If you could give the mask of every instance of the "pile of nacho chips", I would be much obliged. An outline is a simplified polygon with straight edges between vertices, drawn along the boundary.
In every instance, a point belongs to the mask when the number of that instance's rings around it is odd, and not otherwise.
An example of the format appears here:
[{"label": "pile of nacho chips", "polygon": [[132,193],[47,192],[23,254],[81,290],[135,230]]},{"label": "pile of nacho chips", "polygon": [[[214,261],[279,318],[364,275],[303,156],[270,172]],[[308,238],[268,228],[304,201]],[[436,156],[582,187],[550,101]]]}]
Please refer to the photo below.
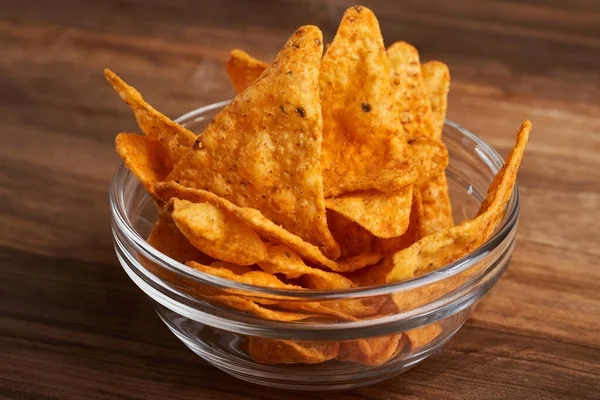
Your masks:
[{"label": "pile of nacho chips", "polygon": [[[516,145],[494,180],[476,218],[454,225],[445,171],[449,160],[442,136],[449,86],[448,66],[435,60],[421,65],[416,48],[402,41],[385,48],[375,14],[359,5],[346,10],[335,37],[324,52],[321,30],[312,25],[298,28],[270,65],[234,49],[226,67],[237,94],[203,132],[191,132],[148,105],[137,91],[107,69],[104,75],[132,110],[144,135],[121,133],[116,137],[116,149],[129,169],[141,180],[159,208],[159,217],[147,242],[169,257],[205,273],[247,284],[293,290],[332,290],[384,284],[413,278],[458,260],[485,242],[499,223],[512,191],[531,125],[527,120],[518,130]],[[188,287],[190,293],[229,308],[269,320],[296,321],[323,318],[335,321],[355,321],[387,315],[422,305],[466,279],[458,275],[455,281],[417,292],[405,292],[390,296],[314,303],[265,298],[233,290],[219,290],[209,287]],[[317,363],[335,359],[369,365],[383,364],[406,348],[421,349],[441,334],[442,326],[437,323],[404,333],[346,342],[301,342],[248,337],[248,351],[257,363]]]}]

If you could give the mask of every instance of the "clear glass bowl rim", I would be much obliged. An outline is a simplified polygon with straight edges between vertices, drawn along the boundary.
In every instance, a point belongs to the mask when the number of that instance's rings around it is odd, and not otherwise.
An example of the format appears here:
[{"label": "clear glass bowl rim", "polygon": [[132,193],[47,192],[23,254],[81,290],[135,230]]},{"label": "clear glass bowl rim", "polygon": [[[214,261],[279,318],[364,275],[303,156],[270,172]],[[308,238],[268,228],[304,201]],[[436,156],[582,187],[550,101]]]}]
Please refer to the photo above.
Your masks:
[{"label": "clear glass bowl rim", "polygon": [[[308,301],[345,299],[383,295],[415,289],[449,278],[470,268],[502,243],[516,227],[519,214],[519,191],[516,184],[507,206],[504,221],[496,231],[484,244],[465,256],[433,272],[408,280],[381,285],[339,290],[319,290],[301,291],[286,289],[278,289],[252,285],[229,280],[205,273],[173,260],[152,247],[135,229],[128,218],[122,195],[123,183],[132,174],[122,162],[111,179],[109,198],[114,229],[119,230],[140,254],[158,264],[163,268],[199,283],[220,288],[242,290],[248,293]],[[457,130],[469,139],[475,142],[484,153],[494,174],[500,170],[504,161],[495,149],[477,136],[454,122],[446,119],[445,124]],[[177,118],[175,122],[181,123],[201,115],[206,112],[221,108],[228,104],[231,100],[226,100],[193,110]]]}]

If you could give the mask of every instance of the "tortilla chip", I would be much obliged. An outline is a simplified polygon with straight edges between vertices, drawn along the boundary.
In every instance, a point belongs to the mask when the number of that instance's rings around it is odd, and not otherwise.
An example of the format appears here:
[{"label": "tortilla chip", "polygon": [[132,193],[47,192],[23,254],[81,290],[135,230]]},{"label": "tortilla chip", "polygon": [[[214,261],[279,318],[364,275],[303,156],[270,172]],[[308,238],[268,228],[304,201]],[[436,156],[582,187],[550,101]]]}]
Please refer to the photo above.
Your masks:
[{"label": "tortilla chip", "polygon": [[442,333],[442,325],[438,322],[437,322],[412,330],[403,333],[407,336],[412,351],[416,350],[424,347],[428,345],[437,337]]},{"label": "tortilla chip", "polygon": [[172,217],[177,227],[192,245],[210,256],[220,260],[242,265],[252,265],[267,258],[267,249],[261,239],[254,231],[235,216],[220,209],[209,203],[193,203],[185,200],[171,199],[169,203],[172,210]]},{"label": "tortilla chip", "polygon": [[349,272],[375,263],[382,258],[377,255],[359,256],[340,262],[336,262],[325,257],[317,247],[305,241],[264,217],[257,209],[238,207],[229,201],[204,190],[186,188],[174,182],[158,182],[155,186],[155,190],[158,196],[167,201],[172,198],[183,199],[196,203],[203,203],[207,202],[226,212],[231,213],[250,227],[263,239],[267,241],[283,244],[304,259],[326,267],[335,272]]},{"label": "tortilla chip", "polygon": [[153,198],[158,199],[153,188],[154,183],[164,180],[169,173],[165,166],[166,153],[158,141],[154,140],[149,137],[131,133],[120,133],[116,138],[116,148],[118,153],[129,170],[141,181]]},{"label": "tortilla chip", "polygon": [[263,364],[294,364],[298,363],[307,364],[312,364],[324,362],[333,359],[338,355],[339,347],[339,343],[334,341],[320,342],[300,341],[296,341],[269,339],[251,336],[249,339],[249,352],[254,361]]},{"label": "tortilla chip", "polygon": [[[346,11],[333,41],[329,46],[322,61],[320,80],[324,125],[322,163],[326,197],[340,193],[340,182],[348,182],[351,176],[360,181],[365,176],[374,176],[374,171],[395,170],[396,180],[381,186],[384,191],[398,189],[414,181],[413,173],[405,147],[401,142],[402,129],[398,116],[397,107],[391,94],[388,64],[378,23],[374,14],[366,7],[356,6]],[[381,189],[373,186],[361,187],[351,187],[352,190]],[[342,186],[341,192],[348,191]]]},{"label": "tortilla chip", "polygon": [[490,186],[486,200],[482,204],[478,216],[472,220],[466,221],[453,228],[424,237],[409,247],[394,254],[393,259],[394,267],[385,280],[389,283],[412,278],[420,271],[437,269],[457,260],[476,249],[488,239],[501,219],[506,205],[512,193],[516,179],[518,169],[531,128],[531,122],[525,121],[517,133],[517,143],[507,158],[503,167],[498,173]]},{"label": "tortilla chip", "polygon": [[[320,80],[324,124],[322,161],[325,197],[338,196],[344,193],[361,191],[369,196],[371,189],[392,194],[391,196],[380,196],[376,203],[368,199],[363,205],[370,207],[358,209],[355,215],[353,206],[342,203],[357,203],[358,192],[350,197],[336,199],[334,209],[367,229],[377,236],[389,237],[390,233],[407,228],[402,221],[392,221],[389,215],[380,215],[379,207],[388,199],[394,207],[399,202],[395,192],[416,181],[418,175],[411,163],[410,157],[402,137],[402,127],[399,120],[397,107],[392,96],[388,64],[378,23],[373,13],[365,7],[355,6],[346,11],[334,39],[323,58]],[[366,225],[365,215],[369,215],[372,222],[380,218],[388,218],[384,231],[379,231],[381,224]],[[395,226],[388,226],[389,221]]]},{"label": "tortilla chip", "polygon": [[[420,233],[421,221],[423,217],[422,212],[422,204],[420,190],[413,190],[413,198],[411,207],[408,227],[405,233],[400,236],[388,239],[377,238],[374,242],[373,247],[373,251],[378,254],[385,255],[392,254],[409,246],[421,238]],[[385,277],[380,283],[385,283]]]},{"label": "tortilla chip", "polygon": [[277,244],[267,244],[268,254],[267,258],[263,261],[258,262],[259,267],[270,274],[283,274],[288,279],[296,279],[307,275],[310,288],[317,289],[345,289],[354,287],[354,284],[348,279],[338,273],[328,272],[315,268],[307,266],[301,258],[285,246]]},{"label": "tortilla chip", "polygon": [[205,265],[192,261],[191,261],[186,264],[193,268],[212,275],[231,280],[251,285],[275,288],[304,290],[302,287],[283,283],[275,276],[269,273],[261,271],[249,271],[239,274],[230,269],[229,270],[229,265],[217,264],[213,266]]},{"label": "tortilla chip", "polygon": [[238,94],[242,92],[254,82],[258,79],[262,72],[268,68],[268,64],[252,57],[243,51],[235,48],[231,53],[226,65],[226,71],[235,90]]},{"label": "tortilla chip", "polygon": [[433,122],[435,129],[433,139],[441,140],[442,136],[442,132],[446,115],[448,100],[448,95],[450,83],[450,77],[449,70],[446,64],[438,61],[431,61],[421,65],[423,80],[427,94],[431,107]]},{"label": "tortilla chip", "polygon": [[327,216],[328,226],[334,238],[339,245],[341,250],[341,259],[345,259],[351,257],[370,252],[375,237],[368,231],[356,223],[350,220],[344,216],[332,210],[327,210]]},{"label": "tortilla chip", "polygon": [[[418,190],[422,192],[423,210],[423,217],[420,222],[420,229],[423,236],[445,229],[450,228],[453,224],[451,208],[446,179],[444,171],[448,163],[447,151],[441,140],[441,127],[437,126],[431,108],[429,95],[424,80],[417,50],[407,42],[398,42],[388,48],[388,55],[395,97],[401,111],[401,120],[404,131],[410,138],[408,142],[416,165],[419,171]],[[445,92],[442,87],[435,89],[435,94],[430,94],[436,101],[437,106],[448,100],[439,98],[447,95],[447,85]],[[443,110],[435,108],[437,113],[442,112],[441,119],[442,127],[445,116],[445,104]]]},{"label": "tortilla chip", "polygon": [[419,192],[421,193],[422,211],[423,215],[420,222],[420,235],[425,236],[451,228],[454,224],[452,213],[450,197],[449,196],[446,174],[442,173],[429,179],[429,180],[419,185]]},{"label": "tortilla chip", "polygon": [[337,359],[341,361],[350,361],[365,365],[373,366],[382,364],[391,359],[394,355],[398,354],[397,350],[402,338],[402,333],[367,339],[362,339],[340,343],[339,353]]},{"label": "tortilla chip", "polygon": [[434,133],[435,127],[432,119],[431,108],[423,81],[419,59],[419,55],[416,49],[411,45],[405,42],[400,41],[395,43],[387,49],[387,53],[389,61],[391,77],[393,88],[392,92],[397,103],[400,109],[400,118],[404,132],[409,137],[423,136],[429,138],[434,138]]},{"label": "tortilla chip", "polygon": [[437,179],[441,175],[445,175],[445,170],[449,162],[448,153],[446,147],[442,142],[423,136],[414,136],[407,141],[413,160],[419,172],[419,177],[416,184],[419,188],[431,180]]},{"label": "tortilla chip", "polygon": [[167,256],[181,263],[185,263],[186,261],[195,260],[201,262],[211,262],[212,259],[192,245],[179,230],[172,219],[170,213],[162,209],[159,213],[158,219],[147,239],[148,243],[157,250]]},{"label": "tortilla chip", "polygon": [[290,322],[304,320],[315,316],[311,314],[276,310],[270,309],[262,306],[253,301],[238,296],[230,295],[217,295],[213,296],[205,296],[209,299],[220,302],[232,308],[252,314],[260,318],[276,321]]},{"label": "tortilla chip", "polygon": [[409,185],[395,193],[388,194],[373,190],[359,192],[355,192],[332,198],[326,200],[327,208],[335,211],[363,227],[374,235],[381,238],[390,238],[400,236],[407,230],[410,218],[410,212],[413,193],[413,185]]},{"label": "tortilla chip", "polygon": [[108,69],[104,69],[104,73],[106,78],[124,101],[131,106],[139,126],[144,133],[151,138],[160,142],[164,148],[167,154],[165,166],[168,171],[172,169],[174,164],[179,161],[193,144],[196,139],[196,135],[170,119],[156,110],[145,101],[136,89],[128,85],[114,73]]},{"label": "tortilla chip", "polygon": [[337,258],[341,252],[327,228],[320,162],[323,123],[319,98],[318,77],[322,52],[322,36],[320,30],[313,26],[304,26],[297,31],[278,55],[276,60],[254,84],[237,97],[217,115],[212,123],[199,137],[194,147],[175,167],[167,179],[188,187],[207,190],[240,206],[258,209],[265,217],[307,241],[321,247],[323,252],[333,258]]}]

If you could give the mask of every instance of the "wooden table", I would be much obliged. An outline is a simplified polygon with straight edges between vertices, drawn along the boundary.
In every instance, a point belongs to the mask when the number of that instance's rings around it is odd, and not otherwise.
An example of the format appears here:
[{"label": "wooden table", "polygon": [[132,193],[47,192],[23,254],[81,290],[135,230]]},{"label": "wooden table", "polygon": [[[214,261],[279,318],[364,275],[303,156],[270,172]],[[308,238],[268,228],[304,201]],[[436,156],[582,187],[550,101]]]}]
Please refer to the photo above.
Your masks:
[{"label": "wooden table", "polygon": [[234,95],[222,66],[230,49],[238,47],[269,60],[299,24],[320,25],[329,41],[348,2],[339,0],[240,1],[154,1],[0,0],[0,354],[0,398],[21,399],[318,399],[486,399],[490,398],[559,399],[600,398],[600,17],[600,5],[591,1],[383,1],[366,3],[378,14],[387,43],[403,38],[420,48],[423,60],[438,58],[448,63],[452,74],[449,117],[475,132],[506,154],[519,124],[528,117],[535,127],[520,175],[522,214],[512,265],[501,281],[480,304],[464,328],[437,354],[399,378],[367,388],[338,394],[295,394],[261,388],[238,381],[201,361],[178,341],[157,318],[144,294],[127,278],[115,259],[109,231],[108,183],[119,161],[114,151],[114,136],[121,131],[137,131],[133,117],[102,77],[102,69],[109,66],[141,90],[151,103],[172,116]]}]

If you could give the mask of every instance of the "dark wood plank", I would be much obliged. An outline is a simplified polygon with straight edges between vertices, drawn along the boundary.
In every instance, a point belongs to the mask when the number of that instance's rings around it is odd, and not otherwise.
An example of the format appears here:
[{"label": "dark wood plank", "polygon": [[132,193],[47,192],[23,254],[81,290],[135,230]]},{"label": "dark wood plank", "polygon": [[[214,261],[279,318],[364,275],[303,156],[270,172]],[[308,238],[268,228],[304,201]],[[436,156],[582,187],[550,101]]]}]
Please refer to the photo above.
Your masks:
[{"label": "dark wood plank", "polygon": [[[141,90],[150,102],[173,118],[191,109],[233,96],[223,65],[230,48],[239,47],[269,61],[294,29],[303,24],[317,24],[330,39],[349,0],[225,1],[75,1],[0,0],[0,137],[0,344],[0,397],[15,399],[203,398],[236,399],[323,398],[320,394],[294,394],[243,384],[201,361],[178,342],[156,317],[147,299],[129,280],[116,261],[111,244],[107,186],[118,162],[113,143],[117,132],[138,130],[129,110],[103,80],[102,69],[109,66]],[[441,352],[397,379],[368,388],[326,396],[332,399],[424,398],[475,399],[487,398],[596,399],[600,381],[600,257],[598,225],[600,210],[600,3],[592,1],[479,1],[475,0],[394,2],[382,0],[363,2],[377,13],[387,42],[403,39],[417,45],[424,60],[441,59],[450,65],[452,76],[449,116],[506,153],[512,144],[514,129],[527,117],[534,122],[534,130],[520,176],[522,210],[517,245],[511,266],[501,281],[478,306],[468,323]]]}]

